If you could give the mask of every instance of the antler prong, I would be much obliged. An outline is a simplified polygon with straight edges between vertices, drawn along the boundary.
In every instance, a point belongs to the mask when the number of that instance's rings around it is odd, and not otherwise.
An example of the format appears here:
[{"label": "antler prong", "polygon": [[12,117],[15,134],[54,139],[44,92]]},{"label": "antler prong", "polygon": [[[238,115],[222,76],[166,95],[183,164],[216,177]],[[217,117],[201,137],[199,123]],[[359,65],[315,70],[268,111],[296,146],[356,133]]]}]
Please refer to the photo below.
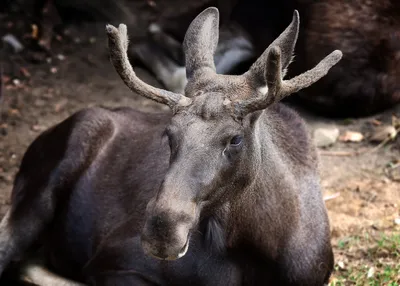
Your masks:
[{"label": "antler prong", "polygon": [[327,56],[318,64],[314,68],[303,73],[289,80],[282,80],[281,55],[281,51],[279,47],[275,46],[276,47],[271,47],[267,58],[265,79],[267,83],[268,91],[260,96],[242,101],[238,101],[234,103],[234,109],[238,118],[243,118],[245,115],[255,111],[265,109],[270,105],[281,100],[287,96],[311,85],[316,82],[328,73],[329,70],[337,63],[338,63],[342,56],[342,52],[340,50],[336,50]]},{"label": "antler prong", "polygon": [[335,50],[327,56],[313,68],[289,80],[283,82],[282,91],[283,96],[286,96],[296,92],[309,86],[316,82],[320,79],[325,76],[332,67],[339,62],[342,57],[342,52],[339,50]]},{"label": "antler prong", "polygon": [[333,52],[322,60],[319,64],[312,69],[289,80],[283,80],[284,74],[292,59],[295,45],[298,37],[300,18],[297,10],[295,10],[290,25],[280,35],[264,52],[244,75],[247,81],[251,83],[252,88],[257,89],[259,94],[261,89],[265,92],[265,85],[268,91],[257,97],[233,102],[233,108],[238,118],[242,118],[247,114],[257,110],[261,110],[291,94],[309,86],[317,81],[327,74],[330,68],[334,66],[342,57],[342,52],[338,50]]},{"label": "antler prong", "polygon": [[281,59],[281,51],[279,47],[275,46],[273,47],[272,47],[268,55],[267,64],[265,74],[268,90],[268,95],[271,94],[276,94],[281,89],[282,79],[282,73],[281,68],[282,70]]},{"label": "antler prong", "polygon": [[186,106],[191,103],[191,99],[180,94],[179,94],[156,88],[144,82],[137,77],[128,59],[128,43],[127,28],[125,24],[120,24],[118,29],[111,25],[106,25],[106,30],[109,40],[109,48],[111,60],[117,72],[125,83],[132,91],[157,102],[165,104],[172,108],[172,109],[178,105],[182,106]]}]

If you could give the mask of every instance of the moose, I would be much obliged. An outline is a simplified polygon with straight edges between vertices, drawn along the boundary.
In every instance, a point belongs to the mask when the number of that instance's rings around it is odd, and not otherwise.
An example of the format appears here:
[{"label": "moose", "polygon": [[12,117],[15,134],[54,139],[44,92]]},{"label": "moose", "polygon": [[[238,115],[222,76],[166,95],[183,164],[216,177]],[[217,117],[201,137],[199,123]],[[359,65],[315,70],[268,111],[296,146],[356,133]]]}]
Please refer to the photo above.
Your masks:
[{"label": "moose", "polygon": [[222,75],[216,73],[213,57],[218,43],[219,11],[212,6],[199,14],[189,26],[184,41],[187,82],[184,95],[153,87],[137,77],[128,59],[127,26],[106,26],[111,61],[125,84],[135,93],[170,107],[171,112],[146,113],[125,107],[114,109],[95,107],[82,110],[41,134],[28,148],[15,179],[11,200],[11,207],[0,223],[0,272],[4,271],[11,262],[41,247],[47,267],[59,275],[88,285],[322,285],[328,283],[334,261],[330,240],[329,222],[320,187],[317,154],[302,120],[295,112],[278,102],[285,97],[318,81],[342,58],[342,52],[336,49],[313,68],[288,80],[283,79],[292,59],[299,28],[299,14],[295,10],[291,23],[244,75]]}]

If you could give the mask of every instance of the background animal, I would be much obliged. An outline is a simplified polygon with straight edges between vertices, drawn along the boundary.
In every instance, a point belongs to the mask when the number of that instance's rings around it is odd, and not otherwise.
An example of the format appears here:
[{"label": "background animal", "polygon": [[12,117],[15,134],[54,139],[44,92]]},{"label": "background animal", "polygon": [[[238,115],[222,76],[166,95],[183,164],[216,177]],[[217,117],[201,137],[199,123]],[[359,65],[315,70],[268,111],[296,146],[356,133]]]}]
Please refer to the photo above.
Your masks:
[{"label": "background animal", "polygon": [[[252,1],[234,1],[225,9],[228,16],[222,29],[231,35],[220,42],[219,50],[223,53],[227,53],[226,46],[233,50],[250,51],[256,59],[277,34],[285,20],[289,10],[296,8],[304,15],[297,53],[298,57],[294,59],[294,64],[289,76],[294,76],[303,70],[311,67],[317,63],[322,55],[337,47],[345,52],[344,62],[339,66],[332,69],[332,73],[311,88],[300,92],[298,97],[293,97],[299,103],[308,107],[313,111],[324,116],[349,117],[370,115],[394,106],[400,102],[399,82],[400,76],[400,18],[398,1],[391,0],[373,1],[336,1],[332,0],[316,1]],[[162,19],[157,22],[158,29],[173,37],[179,42],[182,38],[176,23],[180,23],[178,19]],[[147,48],[149,52],[144,52],[142,47],[137,58],[158,77],[167,87],[172,86],[163,79],[172,78],[165,75],[161,76],[154,67],[154,63],[149,61],[148,53],[154,53],[154,48]],[[230,68],[225,73],[239,73],[249,65],[245,58],[241,61],[242,65],[238,70],[232,56]],[[154,29],[150,29],[150,40],[146,45],[154,44]],[[252,48],[241,47],[239,39],[246,40]],[[216,58],[217,69],[220,58]],[[234,37],[238,43],[231,43]]]}]

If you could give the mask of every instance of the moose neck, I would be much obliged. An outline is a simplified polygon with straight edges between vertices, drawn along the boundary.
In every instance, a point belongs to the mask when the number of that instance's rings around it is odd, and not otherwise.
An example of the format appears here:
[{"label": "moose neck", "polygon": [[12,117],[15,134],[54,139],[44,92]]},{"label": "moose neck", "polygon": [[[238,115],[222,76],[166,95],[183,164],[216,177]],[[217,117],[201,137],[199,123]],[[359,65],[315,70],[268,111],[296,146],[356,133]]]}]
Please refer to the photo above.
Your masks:
[{"label": "moose neck", "polygon": [[230,247],[234,247],[240,244],[245,244],[256,249],[268,251],[267,255],[275,258],[281,245],[284,241],[284,234],[289,226],[292,227],[295,220],[297,208],[294,189],[295,185],[294,175],[290,170],[290,159],[280,149],[277,138],[280,123],[273,110],[267,110],[260,114],[252,129],[252,141],[246,160],[241,167],[249,177],[249,183],[238,195],[235,199],[230,202],[229,213],[227,217],[227,242]]}]

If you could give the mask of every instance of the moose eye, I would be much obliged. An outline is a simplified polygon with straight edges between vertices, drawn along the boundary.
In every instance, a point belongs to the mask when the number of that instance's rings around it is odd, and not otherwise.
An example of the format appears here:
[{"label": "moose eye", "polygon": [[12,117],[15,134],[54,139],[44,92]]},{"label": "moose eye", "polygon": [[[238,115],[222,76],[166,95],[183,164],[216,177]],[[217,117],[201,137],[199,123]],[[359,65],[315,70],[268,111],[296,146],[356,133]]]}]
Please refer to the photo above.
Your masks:
[{"label": "moose eye", "polygon": [[241,144],[242,143],[243,137],[239,135],[235,135],[237,136],[232,137],[230,141],[230,145],[235,146],[237,146]]}]

